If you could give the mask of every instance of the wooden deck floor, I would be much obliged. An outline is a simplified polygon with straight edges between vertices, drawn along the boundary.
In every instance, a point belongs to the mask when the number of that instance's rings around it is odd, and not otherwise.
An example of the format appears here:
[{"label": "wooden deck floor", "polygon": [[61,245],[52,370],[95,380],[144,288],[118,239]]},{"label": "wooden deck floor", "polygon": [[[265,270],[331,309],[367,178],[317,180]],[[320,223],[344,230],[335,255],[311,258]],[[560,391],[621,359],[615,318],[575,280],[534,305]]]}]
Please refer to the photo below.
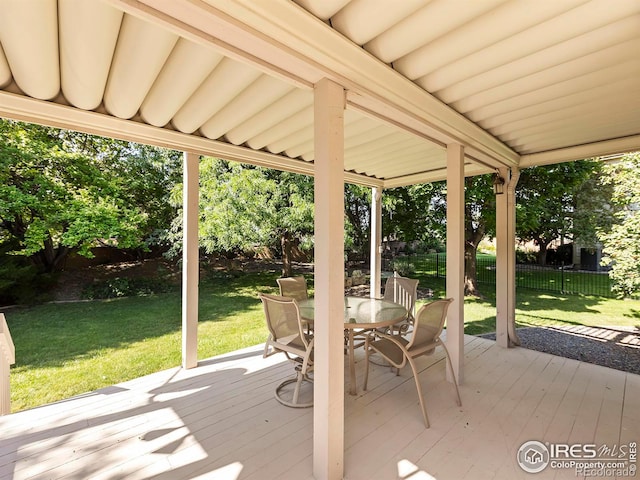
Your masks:
[{"label": "wooden deck floor", "polygon": [[[198,368],[186,371],[175,368],[64,401],[0,418],[0,479],[213,479],[312,479],[312,409],[291,409],[278,404],[273,397],[274,386],[292,370],[276,356],[263,360],[259,346],[203,361]],[[506,350],[485,339],[466,337],[465,381],[461,389],[463,407],[455,405],[453,386],[445,382],[442,351],[423,359],[421,376],[432,427],[425,430],[409,369],[396,376],[386,367],[372,366],[369,391],[361,392],[361,377],[357,396],[345,396],[345,479],[455,479],[576,478],[574,470],[547,469],[539,474],[525,474],[516,463],[516,452],[524,441],[618,445],[640,440],[640,376],[520,348]],[[363,374],[362,361],[358,362],[358,373]]]}]

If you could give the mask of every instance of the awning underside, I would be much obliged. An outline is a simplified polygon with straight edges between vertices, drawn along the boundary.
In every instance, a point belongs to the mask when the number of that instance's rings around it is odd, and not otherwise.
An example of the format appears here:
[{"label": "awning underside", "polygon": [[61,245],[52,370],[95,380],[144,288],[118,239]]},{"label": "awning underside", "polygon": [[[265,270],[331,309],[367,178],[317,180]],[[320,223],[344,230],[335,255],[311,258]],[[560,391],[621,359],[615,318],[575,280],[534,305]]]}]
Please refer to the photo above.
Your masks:
[{"label": "awning underside", "polygon": [[[294,2],[271,2],[276,14],[282,10],[316,24],[328,43],[341,42],[357,54],[349,57],[345,72],[374,61],[385,64],[385,75],[401,76],[413,96],[417,85],[424,93],[425,105],[435,101],[473,134],[476,130],[503,148],[509,159],[477,146],[468,150],[467,175],[489,172],[497,166],[545,152],[544,162],[554,161],[547,153],[605,142],[606,148],[594,149],[595,154],[640,146],[640,4],[637,0],[544,2],[491,0],[480,2],[456,2],[448,0],[390,2],[383,0],[298,0]],[[2,0],[0,8],[0,115],[36,120],[43,101],[156,127],[159,144],[171,145],[162,132],[178,133],[244,148],[287,160],[287,168],[311,174],[314,157],[313,132],[313,51],[304,56],[309,72],[292,65],[288,72],[267,58],[262,65],[251,51],[245,56],[238,45],[219,42],[208,32],[189,27],[188,17],[169,22],[166,11],[179,8],[179,0],[168,7],[151,0],[144,2],[159,10],[129,8],[126,14],[118,1],[111,4],[96,0],[42,0],[35,2]],[[361,81],[346,78],[347,108],[345,115],[345,171],[364,176],[361,183],[391,186],[445,178],[447,141],[453,134],[406,109],[399,113],[425,125],[425,131],[394,119],[393,102],[381,99]],[[266,16],[269,2],[245,2],[244,11],[230,2],[208,1],[214,10],[201,9],[228,22],[264,15],[253,22],[270,26],[274,21]],[[26,104],[33,116],[2,107],[15,94],[33,101]],[[372,105],[383,104],[392,112],[357,104],[370,93]],[[285,28],[294,33],[305,25],[287,24]],[[289,46],[288,54],[308,47]],[[317,43],[324,41],[317,33],[309,32]],[[268,40],[275,50],[282,47],[276,42]]]}]

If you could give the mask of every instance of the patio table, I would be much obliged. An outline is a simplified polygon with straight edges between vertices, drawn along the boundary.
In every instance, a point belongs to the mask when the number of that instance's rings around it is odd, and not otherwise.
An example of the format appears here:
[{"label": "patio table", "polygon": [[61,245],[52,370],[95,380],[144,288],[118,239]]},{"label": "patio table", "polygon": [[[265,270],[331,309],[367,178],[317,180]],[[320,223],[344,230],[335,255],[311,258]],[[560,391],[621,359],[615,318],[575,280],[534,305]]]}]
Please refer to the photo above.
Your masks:
[{"label": "patio table", "polygon": [[[344,328],[347,335],[350,379],[350,385],[349,394],[356,395],[356,382],[354,352],[354,345],[355,329],[369,330],[388,327],[400,322],[407,318],[408,312],[406,308],[395,303],[382,300],[362,297],[345,296],[344,323]],[[301,318],[310,323],[314,323],[314,298],[298,302]]]}]

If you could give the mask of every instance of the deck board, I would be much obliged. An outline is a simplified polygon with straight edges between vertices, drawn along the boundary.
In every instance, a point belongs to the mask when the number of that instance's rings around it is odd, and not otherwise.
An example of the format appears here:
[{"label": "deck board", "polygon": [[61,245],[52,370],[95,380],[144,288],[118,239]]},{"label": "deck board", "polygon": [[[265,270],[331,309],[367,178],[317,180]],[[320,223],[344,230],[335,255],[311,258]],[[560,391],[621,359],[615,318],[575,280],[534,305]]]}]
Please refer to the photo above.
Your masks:
[{"label": "deck board", "polygon": [[[293,409],[282,406],[272,397],[275,384],[292,373],[290,366],[277,355],[263,360],[261,345],[202,361],[194,370],[171,369],[53,404],[0,418],[0,479],[171,479],[192,478],[249,479],[312,479],[312,409]],[[403,478],[472,479],[531,478],[516,465],[516,451],[527,440],[620,444],[640,440],[640,376],[520,348],[502,349],[490,340],[467,336],[465,340],[465,382],[460,388],[463,406],[456,406],[454,387],[445,380],[445,359],[441,348],[432,356],[419,359],[418,367],[432,428],[424,429],[414,381],[407,367],[397,376],[387,367],[370,365],[369,390],[363,392],[364,358],[360,351],[357,363],[358,395],[345,395],[345,477],[351,480]],[[535,478],[575,478],[575,472],[547,469]]]}]

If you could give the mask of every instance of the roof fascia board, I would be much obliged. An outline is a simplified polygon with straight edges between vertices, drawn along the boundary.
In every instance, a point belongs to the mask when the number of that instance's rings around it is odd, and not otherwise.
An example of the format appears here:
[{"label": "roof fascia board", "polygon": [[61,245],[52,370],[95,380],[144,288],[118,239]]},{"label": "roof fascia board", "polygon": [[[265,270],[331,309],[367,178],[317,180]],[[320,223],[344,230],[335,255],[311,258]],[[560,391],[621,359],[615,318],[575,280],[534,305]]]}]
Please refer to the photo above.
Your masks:
[{"label": "roof fascia board", "polygon": [[420,131],[444,144],[457,143],[474,149],[506,166],[518,166],[520,156],[506,145],[454,110],[338,33],[290,0],[274,0],[259,2],[252,0],[209,0],[196,2],[192,0],[110,0],[111,3],[132,13],[139,11],[139,15],[154,16],[163,21],[173,22],[173,27],[179,30],[189,28],[190,35],[194,29],[203,30],[202,38],[213,38],[245,54],[245,60],[254,63],[259,58],[261,68],[265,69],[265,62],[273,66],[274,72],[287,72],[294,78],[314,84],[322,77],[330,78],[344,87],[354,100],[357,93],[361,98],[356,102],[370,110],[395,110],[398,118],[381,111],[382,116],[393,118],[403,125],[402,117],[421,123],[420,129],[408,124],[409,130]]},{"label": "roof fascia board", "polygon": [[[444,181],[447,177],[445,168],[440,168],[429,171],[385,180],[384,185],[384,189],[402,187],[418,184],[431,183],[439,181]],[[474,163],[467,158],[465,158],[465,169],[464,173],[465,177],[475,176],[485,174],[491,173],[495,170]]]},{"label": "roof fascia board", "polygon": [[[294,159],[213,140],[168,129],[156,127],[136,121],[123,119],[92,111],[87,111],[61,104],[34,99],[23,95],[0,91],[0,116],[16,120],[34,123],[145,144],[231,160],[258,166],[314,176],[314,163]],[[374,187],[382,187],[384,181],[350,172],[345,172],[345,182]]]},{"label": "roof fascia board", "polygon": [[520,168],[525,168],[533,166],[547,165],[590,158],[635,151],[640,150],[640,135],[632,136],[588,144],[545,152],[524,155],[521,157]]}]

